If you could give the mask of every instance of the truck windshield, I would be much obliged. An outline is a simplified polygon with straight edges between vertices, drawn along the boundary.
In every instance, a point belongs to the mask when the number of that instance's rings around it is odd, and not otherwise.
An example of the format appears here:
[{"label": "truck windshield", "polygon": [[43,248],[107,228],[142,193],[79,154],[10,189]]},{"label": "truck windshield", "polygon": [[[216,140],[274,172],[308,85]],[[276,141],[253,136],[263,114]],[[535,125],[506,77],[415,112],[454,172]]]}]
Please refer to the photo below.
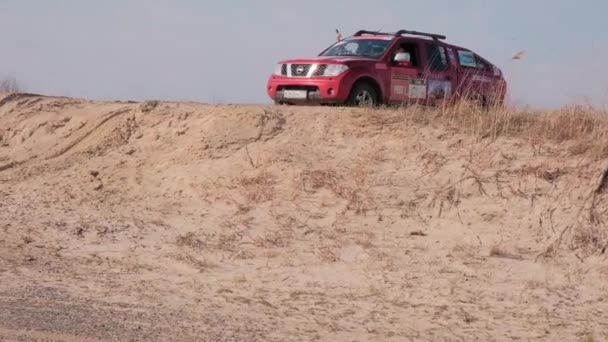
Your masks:
[{"label": "truck windshield", "polygon": [[378,58],[382,56],[391,42],[391,40],[381,39],[346,39],[335,44],[322,53],[321,56],[355,56],[373,58]]}]

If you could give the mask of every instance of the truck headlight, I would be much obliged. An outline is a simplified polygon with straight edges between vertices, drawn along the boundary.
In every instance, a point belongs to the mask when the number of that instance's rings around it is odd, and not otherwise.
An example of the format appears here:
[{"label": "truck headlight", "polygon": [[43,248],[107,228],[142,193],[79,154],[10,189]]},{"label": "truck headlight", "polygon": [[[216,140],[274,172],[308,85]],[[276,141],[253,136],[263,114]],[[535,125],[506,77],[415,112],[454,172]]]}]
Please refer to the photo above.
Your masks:
[{"label": "truck headlight", "polygon": [[282,72],[283,64],[277,64],[276,66],[275,64],[274,73],[272,74],[277,75],[282,75]]},{"label": "truck headlight", "polygon": [[347,71],[349,67],[343,64],[328,64],[325,70],[323,75],[326,76],[337,76]]}]

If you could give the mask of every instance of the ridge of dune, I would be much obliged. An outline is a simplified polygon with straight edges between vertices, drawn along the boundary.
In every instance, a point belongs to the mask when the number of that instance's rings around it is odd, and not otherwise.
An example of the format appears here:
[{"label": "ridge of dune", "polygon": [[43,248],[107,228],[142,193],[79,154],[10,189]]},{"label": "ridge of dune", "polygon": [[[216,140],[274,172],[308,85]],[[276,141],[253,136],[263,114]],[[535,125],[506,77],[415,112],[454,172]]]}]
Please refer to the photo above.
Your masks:
[{"label": "ridge of dune", "polygon": [[573,156],[566,144],[535,145],[518,138],[481,139],[438,124],[420,124],[398,111],[313,107],[217,105],[169,102],[103,102],[25,94],[0,96],[0,336],[43,336],[79,340],[145,339],[281,341],[288,340],[415,340],[474,339],[575,340],[588,335],[607,339],[608,305],[604,300],[608,273],[604,254],[608,241],[603,224],[607,212],[601,178],[605,162],[585,155]]}]

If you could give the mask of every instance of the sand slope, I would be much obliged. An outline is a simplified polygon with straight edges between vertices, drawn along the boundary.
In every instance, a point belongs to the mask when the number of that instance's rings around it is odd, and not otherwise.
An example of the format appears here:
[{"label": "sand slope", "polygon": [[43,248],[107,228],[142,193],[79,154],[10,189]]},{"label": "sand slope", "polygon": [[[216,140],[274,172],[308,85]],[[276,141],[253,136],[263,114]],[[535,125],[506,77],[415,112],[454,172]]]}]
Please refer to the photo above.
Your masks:
[{"label": "sand slope", "polygon": [[434,341],[581,340],[592,335],[598,341],[608,339],[607,265],[603,252],[606,237],[602,225],[605,210],[603,189],[596,189],[605,163],[570,156],[564,146],[536,147],[521,139],[478,140],[446,128],[407,121],[399,112],[320,108],[241,106],[151,102],[139,103],[103,102],[13,94],[0,99],[0,337],[10,340],[28,337],[72,341],[122,340],[295,341]]}]

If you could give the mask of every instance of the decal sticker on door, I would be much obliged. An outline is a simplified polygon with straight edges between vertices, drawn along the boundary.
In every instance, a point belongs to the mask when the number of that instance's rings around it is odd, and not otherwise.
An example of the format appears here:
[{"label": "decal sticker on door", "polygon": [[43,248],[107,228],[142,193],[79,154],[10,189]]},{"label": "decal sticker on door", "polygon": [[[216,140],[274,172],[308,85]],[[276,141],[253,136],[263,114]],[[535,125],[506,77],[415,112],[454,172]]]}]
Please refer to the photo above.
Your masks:
[{"label": "decal sticker on door", "polygon": [[396,101],[400,102],[406,99],[407,94],[409,81],[411,77],[407,75],[403,74],[394,73],[392,76],[391,84],[390,101]]},{"label": "decal sticker on door", "polygon": [[411,99],[425,99],[426,97],[427,88],[426,81],[423,79],[414,79],[409,81],[409,88],[408,97]]},{"label": "decal sticker on door", "polygon": [[447,81],[437,80],[429,80],[428,85],[428,97],[434,99],[438,99],[449,98],[451,95],[451,82]]},{"label": "decal sticker on door", "polygon": [[406,91],[406,85],[397,84],[393,86],[393,91],[395,95],[404,95]]}]

